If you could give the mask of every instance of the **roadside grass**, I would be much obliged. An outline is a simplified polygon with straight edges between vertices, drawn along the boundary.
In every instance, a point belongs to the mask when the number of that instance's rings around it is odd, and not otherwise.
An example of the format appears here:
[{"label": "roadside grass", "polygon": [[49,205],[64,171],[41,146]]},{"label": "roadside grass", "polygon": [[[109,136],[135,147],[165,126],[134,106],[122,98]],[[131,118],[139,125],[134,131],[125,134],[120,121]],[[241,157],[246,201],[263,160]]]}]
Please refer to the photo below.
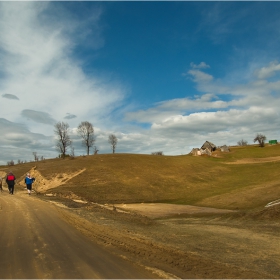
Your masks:
[{"label": "roadside grass", "polygon": [[49,191],[64,195],[72,193],[86,200],[99,203],[127,203],[162,202],[241,210],[262,208],[269,202],[280,198],[280,182],[279,175],[280,161],[252,164],[224,164],[238,159],[251,158],[262,158],[280,156],[280,145],[267,146],[263,148],[253,145],[242,147],[232,147],[230,153],[216,153],[217,156],[209,157],[197,157],[189,155],[175,156],[163,156],[132,154],[105,154],[86,156],[80,156],[73,159],[53,159],[16,165],[11,168],[5,166],[0,167],[0,171],[7,172],[11,169],[18,178],[24,178],[25,174],[35,165],[38,171],[45,177],[49,179],[59,174],[65,173],[70,174],[78,170],[86,168],[84,172],[64,184]]}]

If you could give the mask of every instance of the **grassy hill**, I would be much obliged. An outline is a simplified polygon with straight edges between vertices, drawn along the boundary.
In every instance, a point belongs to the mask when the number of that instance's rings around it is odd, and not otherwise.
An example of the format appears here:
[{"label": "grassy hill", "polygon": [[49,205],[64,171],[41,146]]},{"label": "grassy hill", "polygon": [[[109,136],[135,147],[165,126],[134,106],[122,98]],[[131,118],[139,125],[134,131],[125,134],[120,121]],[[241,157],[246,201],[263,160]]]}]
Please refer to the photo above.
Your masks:
[{"label": "grassy hill", "polygon": [[[162,202],[232,209],[255,209],[262,208],[269,202],[280,198],[280,177],[279,173],[280,159],[272,161],[272,157],[280,157],[280,145],[267,146],[263,148],[254,145],[243,147],[232,147],[231,152],[227,153],[216,152],[212,157],[203,156],[197,157],[189,155],[175,156],[164,156],[129,154],[106,154],[76,157],[75,159],[53,159],[16,165],[11,168],[17,178],[22,178],[35,164],[37,170],[47,179],[65,173],[69,174],[85,168],[85,171],[63,184],[50,191],[62,194],[73,193],[87,200],[100,203]],[[265,159],[269,158],[268,162],[251,163],[250,159]],[[247,164],[229,164],[236,161],[248,159]],[[7,172],[10,168],[3,165],[0,170]]]}]

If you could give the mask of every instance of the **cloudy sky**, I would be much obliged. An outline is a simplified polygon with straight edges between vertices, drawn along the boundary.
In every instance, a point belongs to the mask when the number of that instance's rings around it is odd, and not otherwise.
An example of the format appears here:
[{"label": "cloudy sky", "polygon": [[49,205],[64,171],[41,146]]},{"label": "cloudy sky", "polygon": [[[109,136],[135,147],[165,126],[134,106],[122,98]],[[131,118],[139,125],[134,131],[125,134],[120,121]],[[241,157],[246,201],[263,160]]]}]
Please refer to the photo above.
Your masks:
[{"label": "cloudy sky", "polygon": [[95,128],[96,145],[100,153],[111,153],[107,135],[113,133],[118,137],[117,153],[149,153],[162,150],[165,155],[179,155],[188,153],[194,147],[199,147],[207,140],[217,145],[235,145],[241,138],[252,144],[256,133],[264,133],[268,139],[280,139],[280,47],[280,2],[128,2],[33,2],[0,2],[0,164],[5,164],[10,160],[31,160],[34,152],[46,158],[56,157],[58,153],[55,148],[54,124],[62,121],[68,123],[76,155],[87,154],[76,132],[77,126],[83,121],[90,121]]}]

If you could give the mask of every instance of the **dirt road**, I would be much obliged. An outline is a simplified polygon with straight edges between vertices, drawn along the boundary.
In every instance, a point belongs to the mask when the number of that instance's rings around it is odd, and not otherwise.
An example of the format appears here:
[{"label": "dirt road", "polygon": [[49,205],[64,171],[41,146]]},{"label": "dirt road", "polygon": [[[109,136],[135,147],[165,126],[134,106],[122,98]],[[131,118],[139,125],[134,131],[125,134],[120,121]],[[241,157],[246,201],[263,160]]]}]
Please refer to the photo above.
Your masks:
[{"label": "dirt road", "polygon": [[113,254],[106,248],[101,246],[89,239],[63,220],[60,216],[55,206],[31,196],[29,196],[24,192],[18,192],[14,195],[9,195],[7,191],[0,194],[0,223],[1,227],[0,242],[0,278],[4,279],[29,278],[46,278],[50,279],[59,278],[133,278],[157,278],[157,276],[143,267],[138,266],[118,256]]},{"label": "dirt road", "polygon": [[155,204],[127,205],[101,205],[94,203],[81,203],[81,200],[55,196],[33,195],[29,197],[23,188],[17,187],[15,196],[9,195],[6,191],[0,194],[0,278],[37,278],[69,278],[75,279],[96,278],[134,278],[228,279],[279,279],[280,258],[279,249],[279,226],[280,208],[274,207],[247,214],[218,209],[189,206]]}]

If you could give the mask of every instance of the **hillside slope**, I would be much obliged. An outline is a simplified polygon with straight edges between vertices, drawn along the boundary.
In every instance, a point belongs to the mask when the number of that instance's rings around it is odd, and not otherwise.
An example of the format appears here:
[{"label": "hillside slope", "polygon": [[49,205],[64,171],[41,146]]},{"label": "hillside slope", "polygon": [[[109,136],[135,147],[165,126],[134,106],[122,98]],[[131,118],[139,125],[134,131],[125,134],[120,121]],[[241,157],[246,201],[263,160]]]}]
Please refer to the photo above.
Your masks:
[{"label": "hillside slope", "polygon": [[[88,201],[103,203],[163,202],[233,209],[251,209],[265,206],[268,202],[280,198],[280,180],[278,172],[280,165],[280,145],[261,148],[256,146],[240,147],[233,147],[230,153],[216,153],[211,157],[197,157],[188,155],[178,156],[162,156],[131,154],[106,154],[77,157],[73,159],[54,159],[16,165],[11,168],[23,188],[23,180],[26,172],[31,170],[37,178],[34,188],[41,193],[51,192],[63,195],[73,194]],[[9,167],[1,167],[0,171],[9,172]],[[228,164],[243,160],[242,164]],[[265,160],[256,162],[256,158]],[[244,158],[248,163],[244,165]],[[36,165],[35,171],[31,169]]]}]

